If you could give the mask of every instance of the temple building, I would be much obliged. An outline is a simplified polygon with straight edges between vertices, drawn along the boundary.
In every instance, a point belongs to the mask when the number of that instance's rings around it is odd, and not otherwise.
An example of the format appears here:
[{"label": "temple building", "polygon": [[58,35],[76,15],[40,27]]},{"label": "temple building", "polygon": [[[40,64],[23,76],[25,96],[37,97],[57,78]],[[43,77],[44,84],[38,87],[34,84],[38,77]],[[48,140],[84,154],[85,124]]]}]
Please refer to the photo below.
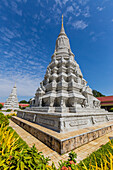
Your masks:
[{"label": "temple building", "polygon": [[111,108],[113,108],[113,96],[107,96],[103,97],[97,97],[98,101],[99,99],[101,103],[101,108],[105,108],[103,109],[110,111]]},{"label": "temple building", "polygon": [[24,111],[18,111],[17,116],[23,119],[31,121],[40,125],[61,133],[69,131],[72,131],[92,126],[102,124],[100,123],[106,122],[113,119],[113,115],[108,115],[108,112],[100,108],[100,101],[93,96],[92,89],[87,85],[87,81],[84,78],[78,63],[75,61],[73,52],[71,51],[70,44],[69,40],[65,32],[63,24],[63,16],[62,18],[62,24],[60,33],[56,41],[55,50],[51,58],[51,61],[48,66],[43,80],[40,84],[40,87],[36,90],[35,97],[31,101],[31,106]]},{"label": "temple building", "polygon": [[17,93],[16,82],[15,84],[11,92],[11,93],[5,103],[2,109],[3,110],[12,109],[10,110],[15,110],[19,109],[19,106],[18,102]]},{"label": "temple building", "polygon": [[70,44],[69,40],[65,32],[63,24],[63,16],[62,19],[62,24],[60,33],[56,41],[55,49],[50,62],[47,68],[44,78],[37,89],[34,97],[30,102],[30,106],[24,110],[18,110],[16,118],[14,115],[11,119],[20,126],[29,132],[45,144],[54,150],[61,154],[66,153],[70,151],[104,135],[112,131],[113,129],[113,115],[112,113],[100,108],[100,101],[93,96],[92,90],[87,84],[87,82],[84,78],[78,63],[75,61],[73,52],[71,51]]}]

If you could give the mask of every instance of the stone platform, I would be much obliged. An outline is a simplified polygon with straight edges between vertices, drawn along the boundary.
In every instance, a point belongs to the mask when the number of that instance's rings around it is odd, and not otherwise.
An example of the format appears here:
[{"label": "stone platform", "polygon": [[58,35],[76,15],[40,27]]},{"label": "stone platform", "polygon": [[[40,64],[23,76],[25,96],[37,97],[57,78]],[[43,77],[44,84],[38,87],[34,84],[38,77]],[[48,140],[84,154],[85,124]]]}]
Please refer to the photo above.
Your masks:
[{"label": "stone platform", "polygon": [[[53,130],[60,133],[64,133],[66,132],[73,131],[89,127],[94,126],[101,125],[99,124],[110,122],[108,121],[113,121],[113,114],[106,111],[102,109],[95,109],[95,110],[90,108],[86,109],[87,108],[80,108],[77,113],[64,113],[52,112],[54,113],[41,112],[33,110],[20,110],[17,112],[17,116],[28,121],[38,124],[45,127]],[[37,107],[36,108],[37,110]],[[45,107],[44,108],[45,110]]]},{"label": "stone platform", "polygon": [[71,132],[64,133],[62,134],[41,126],[37,124],[33,123],[18,117],[12,117],[11,120],[23,128],[34,136],[48,146],[60,154],[63,154],[68,152],[72,150],[90,142],[104,135],[113,131],[113,121],[96,126],[94,126],[86,128]]}]

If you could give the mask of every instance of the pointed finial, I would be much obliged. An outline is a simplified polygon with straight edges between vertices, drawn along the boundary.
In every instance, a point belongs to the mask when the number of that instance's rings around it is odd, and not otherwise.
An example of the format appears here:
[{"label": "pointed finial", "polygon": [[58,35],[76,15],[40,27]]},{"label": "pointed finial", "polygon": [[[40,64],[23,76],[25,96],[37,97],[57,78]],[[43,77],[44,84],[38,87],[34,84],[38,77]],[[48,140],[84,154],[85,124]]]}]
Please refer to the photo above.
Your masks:
[{"label": "pointed finial", "polygon": [[62,28],[63,26],[63,13],[62,15]]},{"label": "pointed finial", "polygon": [[15,83],[14,87],[16,87],[16,81],[15,79]]},{"label": "pointed finial", "polygon": [[63,22],[63,14],[62,17],[62,21],[61,30],[59,36],[62,35],[66,35],[65,32]]}]

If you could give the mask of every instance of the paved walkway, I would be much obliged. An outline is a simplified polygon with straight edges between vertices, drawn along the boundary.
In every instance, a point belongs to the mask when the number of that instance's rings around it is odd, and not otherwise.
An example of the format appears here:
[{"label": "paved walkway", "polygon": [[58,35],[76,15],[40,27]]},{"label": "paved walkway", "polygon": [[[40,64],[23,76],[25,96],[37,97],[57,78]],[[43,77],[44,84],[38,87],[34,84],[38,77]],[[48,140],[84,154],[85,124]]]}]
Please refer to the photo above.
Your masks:
[{"label": "paved walkway", "polygon": [[[10,125],[19,135],[31,148],[35,143],[35,145],[39,152],[43,152],[43,154],[46,158],[47,157],[49,156],[51,160],[50,163],[51,165],[52,161],[53,161],[58,168],[58,161],[63,160],[67,160],[68,158],[68,153],[67,153],[63,155],[61,155],[51,149],[43,143],[29,133],[19,126],[12,121],[10,119]],[[81,161],[82,160],[92,153],[93,152],[100,148],[101,146],[105,144],[109,141],[108,137],[113,137],[113,132],[111,132],[97,139],[74,150],[77,154],[77,162]]]}]

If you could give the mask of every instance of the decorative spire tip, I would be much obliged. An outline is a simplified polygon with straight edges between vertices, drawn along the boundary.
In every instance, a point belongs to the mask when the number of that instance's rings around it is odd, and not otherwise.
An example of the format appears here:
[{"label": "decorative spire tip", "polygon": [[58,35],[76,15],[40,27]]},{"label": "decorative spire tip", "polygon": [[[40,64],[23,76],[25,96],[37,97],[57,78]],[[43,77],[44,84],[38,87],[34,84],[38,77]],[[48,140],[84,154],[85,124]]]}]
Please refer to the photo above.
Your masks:
[{"label": "decorative spire tip", "polygon": [[62,28],[63,26],[63,13],[62,15]]}]

